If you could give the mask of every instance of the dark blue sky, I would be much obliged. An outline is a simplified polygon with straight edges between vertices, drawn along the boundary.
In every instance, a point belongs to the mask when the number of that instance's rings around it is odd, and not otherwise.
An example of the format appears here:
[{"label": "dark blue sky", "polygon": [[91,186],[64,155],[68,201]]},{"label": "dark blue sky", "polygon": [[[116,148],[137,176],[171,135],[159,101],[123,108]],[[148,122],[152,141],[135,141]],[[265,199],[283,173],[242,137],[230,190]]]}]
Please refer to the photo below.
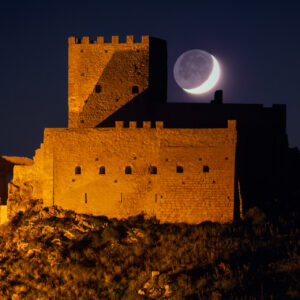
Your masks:
[{"label": "dark blue sky", "polygon": [[1,78],[0,147],[0,155],[24,155],[31,156],[42,141],[43,127],[67,127],[67,36],[75,36],[104,36],[108,39],[113,35],[120,35],[124,40],[126,35],[133,35],[138,38],[142,35],[149,35],[166,39],[168,44],[169,81],[168,90],[168,101],[207,101],[212,98],[213,92],[201,97],[186,95],[174,82],[172,69],[177,57],[186,50],[197,48],[208,51],[217,57],[222,66],[223,76],[217,87],[224,89],[224,102],[243,103],[261,103],[267,106],[280,103],[287,104],[287,109],[289,142],[291,146],[300,146],[300,105],[299,98],[300,64],[299,60],[300,46],[300,1],[226,1],[222,0],[200,1],[92,1],[88,0],[58,1],[31,1],[6,1],[0,5],[0,36],[1,40],[0,55]]}]

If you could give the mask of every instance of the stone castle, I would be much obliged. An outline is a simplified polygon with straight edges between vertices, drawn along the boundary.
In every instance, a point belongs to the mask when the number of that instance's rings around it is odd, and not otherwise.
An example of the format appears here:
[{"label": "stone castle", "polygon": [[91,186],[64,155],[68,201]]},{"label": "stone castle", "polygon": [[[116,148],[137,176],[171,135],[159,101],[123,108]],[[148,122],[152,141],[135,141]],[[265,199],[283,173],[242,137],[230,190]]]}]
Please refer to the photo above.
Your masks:
[{"label": "stone castle", "polygon": [[[263,106],[258,104],[222,104],[222,91],[217,91],[211,103],[167,103],[167,49],[165,41],[144,35],[140,42],[135,42],[133,36],[127,36],[126,43],[120,43],[118,36],[113,36],[111,42],[107,43],[99,36],[95,42],[88,37],[69,39],[68,84],[68,128],[45,128],[43,142],[32,160],[24,158],[4,156],[0,157],[0,171],[1,223],[5,222],[7,214],[9,218],[29,199],[42,199],[44,206],[56,205],[82,213],[122,218],[144,213],[150,216],[155,216],[162,222],[176,222],[199,223],[206,220],[222,222],[230,222],[240,217],[249,207],[280,196],[283,184],[287,144],[285,118],[286,113],[284,105]],[[6,188],[6,177],[13,173],[13,178]]]}]

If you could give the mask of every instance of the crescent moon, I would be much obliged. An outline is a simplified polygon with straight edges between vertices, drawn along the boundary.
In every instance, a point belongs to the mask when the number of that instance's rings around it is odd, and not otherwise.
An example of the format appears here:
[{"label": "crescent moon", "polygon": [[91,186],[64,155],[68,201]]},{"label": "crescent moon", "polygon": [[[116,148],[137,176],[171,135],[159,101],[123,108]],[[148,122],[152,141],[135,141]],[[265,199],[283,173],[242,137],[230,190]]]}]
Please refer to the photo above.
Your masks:
[{"label": "crescent moon", "polygon": [[198,87],[191,89],[182,89],[185,91],[192,94],[202,94],[207,92],[211,89],[212,89],[219,79],[221,72],[220,66],[218,62],[214,56],[212,55],[211,55],[213,62],[213,68],[210,75],[209,75],[208,79],[204,82]]}]

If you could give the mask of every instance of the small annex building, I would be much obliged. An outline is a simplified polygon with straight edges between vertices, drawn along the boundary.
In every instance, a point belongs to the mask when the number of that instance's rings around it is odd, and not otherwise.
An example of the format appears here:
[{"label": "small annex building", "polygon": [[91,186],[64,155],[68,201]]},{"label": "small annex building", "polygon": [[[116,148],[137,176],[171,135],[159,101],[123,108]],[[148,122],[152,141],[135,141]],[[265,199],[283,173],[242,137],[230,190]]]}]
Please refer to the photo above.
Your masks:
[{"label": "small annex building", "polygon": [[212,103],[167,103],[167,50],[165,41],[144,35],[139,43],[130,35],[124,43],[120,43],[118,36],[113,36],[111,42],[105,42],[103,36],[92,42],[88,36],[81,39],[69,37],[68,86],[68,128],[46,128],[40,148],[36,150],[32,163],[13,165],[13,178],[9,184],[7,200],[3,200],[2,205],[6,204],[9,218],[26,199],[42,199],[44,206],[56,205],[82,213],[124,218],[142,213],[156,217],[162,222],[175,222],[198,223],[204,221],[231,222],[242,214],[246,208],[252,205],[251,187],[259,186],[262,198],[279,194],[278,183],[282,181],[283,159],[287,143],[285,123],[285,105],[279,105],[267,108],[257,104],[222,104],[222,92],[218,90]]}]

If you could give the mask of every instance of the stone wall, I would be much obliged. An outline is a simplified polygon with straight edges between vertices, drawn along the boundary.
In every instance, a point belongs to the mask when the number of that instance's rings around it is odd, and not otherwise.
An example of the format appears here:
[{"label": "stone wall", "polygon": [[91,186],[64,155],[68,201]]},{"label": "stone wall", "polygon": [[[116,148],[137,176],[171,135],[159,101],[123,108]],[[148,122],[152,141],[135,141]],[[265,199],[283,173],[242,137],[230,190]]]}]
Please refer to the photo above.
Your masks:
[{"label": "stone wall", "polygon": [[[164,129],[162,122],[156,122],[156,128],[150,128],[150,122],[143,122],[143,128],[136,128],[136,122],[131,122],[129,128],[123,128],[123,122],[117,122],[115,128],[45,129],[45,138],[41,149],[37,151],[34,166],[24,168],[20,167],[15,168],[14,183],[28,180],[32,177],[32,192],[33,198],[43,198],[45,206],[54,204],[81,213],[87,213],[120,218],[135,215],[143,212],[149,215],[155,215],[163,222],[178,222],[197,223],[207,220],[224,222],[233,221],[234,201],[236,135],[235,121],[229,121],[229,128],[217,129]],[[125,167],[130,167],[132,174],[125,174]],[[105,174],[99,174],[101,166],[105,168]]]},{"label": "stone wall", "polygon": [[[161,73],[165,72],[163,66],[166,62],[158,69],[150,66],[150,43],[163,53],[164,47],[147,36],[142,36],[141,42],[135,42],[133,36],[127,36],[126,43],[119,43],[119,36],[113,36],[111,43],[105,43],[103,37],[98,37],[96,41],[92,42],[89,37],[84,37],[80,39],[73,37],[69,37],[68,81],[69,127],[73,128],[80,127],[95,127],[104,120],[122,107],[131,100],[141,97],[148,90],[151,77],[155,76],[161,78]],[[163,81],[156,83],[158,89],[162,90],[161,86],[165,85]],[[151,64],[160,64],[161,61],[158,54],[157,59]]]}]

